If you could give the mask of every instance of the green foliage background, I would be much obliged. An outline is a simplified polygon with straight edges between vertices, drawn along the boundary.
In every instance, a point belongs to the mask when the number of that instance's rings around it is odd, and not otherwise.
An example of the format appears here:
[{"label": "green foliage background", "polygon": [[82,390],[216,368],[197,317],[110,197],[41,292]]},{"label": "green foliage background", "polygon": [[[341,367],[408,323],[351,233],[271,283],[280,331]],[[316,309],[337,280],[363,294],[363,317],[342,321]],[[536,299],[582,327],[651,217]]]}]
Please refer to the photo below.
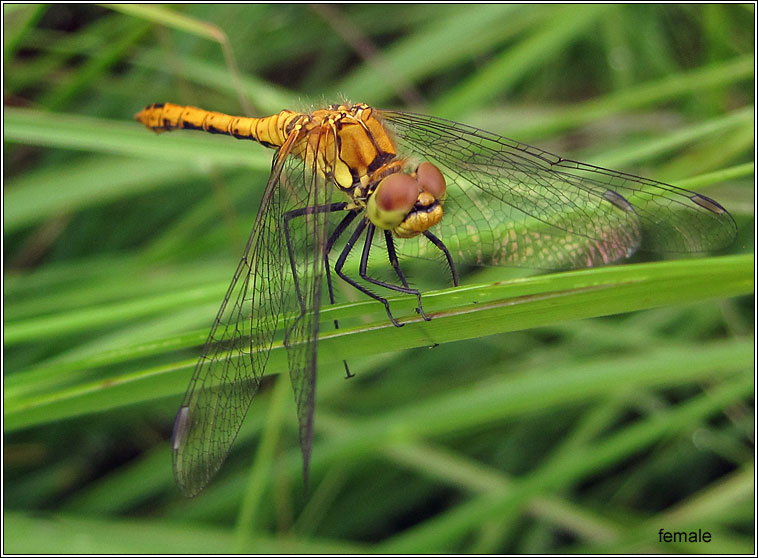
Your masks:
[{"label": "green foliage background", "polygon": [[[4,472],[5,553],[269,552],[748,553],[754,549],[753,342],[754,6],[733,4],[676,6],[248,5],[180,6],[4,5]],[[660,263],[642,255],[629,265],[527,278],[521,269],[472,270],[463,287],[426,294],[424,307],[438,315],[431,323],[394,329],[374,302],[359,300],[324,310],[325,318],[359,316],[363,325],[325,334],[321,348],[311,491],[304,495],[294,409],[282,350],[272,351],[271,378],[256,400],[230,457],[217,479],[197,499],[185,500],[173,486],[168,442],[174,413],[245,241],[267,176],[271,153],[251,143],[197,134],[153,136],[130,119],[151,102],[172,101],[222,111],[262,115],[288,108],[303,109],[347,98],[385,108],[407,108],[476,125],[564,155],[697,189],[725,204],[737,220],[741,234],[729,254]],[[711,543],[659,543],[659,530],[711,531]],[[411,316],[413,303],[400,298],[392,301],[400,316]],[[344,382],[340,359],[348,358],[357,378]]]}]

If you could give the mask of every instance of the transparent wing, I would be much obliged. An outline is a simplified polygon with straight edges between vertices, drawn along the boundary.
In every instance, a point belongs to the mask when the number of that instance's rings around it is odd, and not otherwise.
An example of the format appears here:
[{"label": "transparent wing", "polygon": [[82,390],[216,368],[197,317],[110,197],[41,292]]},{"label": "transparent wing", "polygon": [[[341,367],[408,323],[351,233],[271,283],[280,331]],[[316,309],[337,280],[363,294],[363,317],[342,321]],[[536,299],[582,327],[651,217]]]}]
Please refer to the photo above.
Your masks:
[{"label": "transparent wing", "polygon": [[293,169],[289,153],[294,141],[288,141],[275,156],[271,174],[248,243],[214,323],[177,415],[172,440],[174,476],[180,489],[187,496],[195,496],[216,473],[225,459],[261,382],[280,317],[291,304],[292,290],[287,283],[291,274],[282,229],[282,214],[301,203],[295,190],[279,188],[281,183]]},{"label": "transparent wing", "polygon": [[[724,248],[734,240],[737,228],[730,214],[715,201],[702,195],[666,184],[565,159],[539,149],[460,123],[418,114],[382,111],[381,115],[387,127],[394,132],[400,156],[430,161],[438,165],[449,181],[444,220],[431,231],[445,242],[453,256],[475,264],[512,265],[550,269],[565,269],[598,265],[628,257],[638,249],[672,252],[700,252]],[[421,236],[403,244],[403,253],[420,256],[432,254],[436,249]]]},{"label": "transparent wing", "polygon": [[[294,311],[287,314],[285,321],[286,327],[284,342],[287,350],[291,382],[293,387],[297,409],[300,442],[303,459],[304,482],[307,488],[313,434],[319,321],[325,264],[325,248],[329,229],[336,216],[329,206],[334,187],[331,181],[318,172],[316,162],[329,149],[336,149],[337,143],[332,132],[325,130],[320,134],[312,134],[304,148],[303,159],[290,156],[282,185],[282,189],[305,194],[294,208],[289,210],[285,234],[288,256],[294,278],[293,299]],[[334,160],[337,154],[326,155],[327,160]]]}]

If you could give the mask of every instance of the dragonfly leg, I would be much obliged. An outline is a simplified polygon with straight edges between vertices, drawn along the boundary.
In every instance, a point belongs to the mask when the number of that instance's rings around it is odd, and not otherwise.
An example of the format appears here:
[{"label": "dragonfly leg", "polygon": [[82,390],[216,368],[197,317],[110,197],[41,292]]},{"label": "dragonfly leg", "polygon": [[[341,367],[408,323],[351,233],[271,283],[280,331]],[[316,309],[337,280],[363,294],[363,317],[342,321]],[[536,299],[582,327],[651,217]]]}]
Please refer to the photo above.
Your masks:
[{"label": "dragonfly leg", "polygon": [[[347,227],[355,218],[360,213],[356,210],[352,210],[342,220],[335,229],[327,241],[324,253],[324,260],[327,283],[328,291],[331,305],[335,303],[335,299],[331,274],[331,268],[329,260],[329,255],[336,241],[344,232]],[[343,361],[347,379],[354,377],[355,375],[351,373],[346,360]],[[334,319],[334,325],[335,329],[339,329],[339,325],[338,320]]]},{"label": "dragonfly leg", "polygon": [[[376,280],[365,275],[366,267],[362,268],[363,273],[361,276],[367,281],[389,289],[394,290],[408,294],[416,294],[418,305],[416,311],[427,321],[432,320],[424,313],[422,305],[421,296],[419,291],[410,287],[400,268],[391,231],[385,229],[385,242],[390,263],[401,282],[404,288],[381,281]],[[364,248],[364,252],[370,251],[370,244],[368,241]],[[365,260],[368,261],[368,253],[366,253]]]},{"label": "dragonfly leg", "polygon": [[[396,327],[400,327],[405,324],[399,323],[392,315],[387,299],[371,291],[348,276],[342,270],[346,260],[358,240],[366,228],[368,223],[366,220],[361,220],[353,233],[347,242],[340,255],[335,265],[335,271],[339,277],[355,288],[367,295],[383,304],[391,321]],[[368,226],[373,228],[373,224]]]},{"label": "dragonfly leg", "polygon": [[347,205],[346,201],[335,203],[301,208],[289,211],[284,214],[284,234],[293,277],[294,284],[297,298],[303,314],[306,312],[298,279],[296,265],[296,261],[292,244],[289,222],[294,218],[318,213],[333,212],[344,210]]},{"label": "dragonfly leg", "polygon": [[[344,202],[339,202],[331,204],[301,208],[287,212],[284,216],[284,233],[287,245],[289,259],[290,259],[296,293],[302,313],[306,312],[300,290],[296,271],[295,260],[292,246],[289,222],[293,218],[316,213],[343,211],[348,204]],[[327,241],[324,251],[325,269],[330,302],[334,304],[335,300],[331,278],[329,260],[329,253],[337,239],[357,215],[358,211],[351,211],[343,219]],[[347,378],[355,377],[350,372],[347,362],[343,360]],[[334,320],[335,329],[339,329],[338,321]]]},{"label": "dragonfly leg", "polygon": [[385,236],[390,263],[403,284],[403,286],[396,285],[370,277],[367,273],[367,266],[375,230],[375,224],[369,223],[363,250],[359,272],[361,277],[368,282],[388,289],[407,294],[412,294],[416,295],[418,303],[417,312],[419,312],[426,321],[431,320],[424,313],[421,304],[421,296],[418,290],[410,288],[403,274],[399,267],[390,230],[385,232]]},{"label": "dragonfly leg", "polygon": [[459,280],[454,262],[451,255],[448,250],[444,243],[437,237],[431,233],[428,230],[423,233],[426,238],[442,251],[446,258],[453,280],[454,286],[459,286]]},{"label": "dragonfly leg", "polygon": [[[327,241],[324,254],[328,290],[331,304],[335,304],[335,299],[331,275],[329,256],[337,240],[344,232],[347,227],[355,218],[358,214],[357,209],[349,212],[337,226]],[[337,321],[335,319],[335,328],[338,329]]]}]

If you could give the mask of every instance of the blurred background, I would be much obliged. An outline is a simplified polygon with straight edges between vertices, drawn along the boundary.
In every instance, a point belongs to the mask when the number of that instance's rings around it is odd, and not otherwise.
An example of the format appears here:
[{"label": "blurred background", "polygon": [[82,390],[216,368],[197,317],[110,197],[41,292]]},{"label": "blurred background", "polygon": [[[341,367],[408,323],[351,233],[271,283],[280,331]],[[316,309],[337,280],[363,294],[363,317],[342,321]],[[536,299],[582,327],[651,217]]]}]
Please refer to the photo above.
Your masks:
[{"label": "blurred background", "polygon": [[[753,272],[745,273],[742,295],[579,321],[563,321],[503,334],[460,335],[460,341],[399,351],[370,346],[349,364],[358,377],[347,382],[340,363],[320,367],[311,489],[304,493],[294,405],[283,359],[276,360],[221,474],[192,501],[181,497],[172,479],[169,441],[173,418],[202,344],[240,256],[267,179],[272,153],[252,143],[204,134],[172,134],[158,138],[131,120],[147,104],[166,101],[261,117],[285,108],[303,110],[346,99],[455,119],[567,156],[699,190],[729,208],[741,230],[731,253],[747,269],[752,268],[754,217],[754,5],[441,5],[219,5],[125,6],[5,4],[4,8],[4,551],[11,553],[401,552],[541,553],[677,552],[748,553],[754,550]],[[711,543],[659,543],[659,530],[711,532]],[[471,273],[464,282],[483,285],[519,276],[523,271],[501,268]]]}]

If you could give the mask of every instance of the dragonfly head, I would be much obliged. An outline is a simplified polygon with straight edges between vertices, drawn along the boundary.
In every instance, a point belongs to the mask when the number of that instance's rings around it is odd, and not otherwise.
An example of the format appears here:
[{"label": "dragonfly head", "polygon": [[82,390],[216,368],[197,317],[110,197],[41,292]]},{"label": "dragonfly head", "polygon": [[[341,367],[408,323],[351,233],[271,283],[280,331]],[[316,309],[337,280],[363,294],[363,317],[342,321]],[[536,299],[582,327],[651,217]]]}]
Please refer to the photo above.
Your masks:
[{"label": "dragonfly head", "polygon": [[412,173],[398,172],[391,174],[380,181],[367,203],[367,212],[369,220],[375,225],[383,229],[392,231],[399,238],[410,238],[422,233],[440,221],[443,214],[443,205],[446,194],[446,182],[441,172],[433,163],[425,162],[419,165],[416,171]]}]

